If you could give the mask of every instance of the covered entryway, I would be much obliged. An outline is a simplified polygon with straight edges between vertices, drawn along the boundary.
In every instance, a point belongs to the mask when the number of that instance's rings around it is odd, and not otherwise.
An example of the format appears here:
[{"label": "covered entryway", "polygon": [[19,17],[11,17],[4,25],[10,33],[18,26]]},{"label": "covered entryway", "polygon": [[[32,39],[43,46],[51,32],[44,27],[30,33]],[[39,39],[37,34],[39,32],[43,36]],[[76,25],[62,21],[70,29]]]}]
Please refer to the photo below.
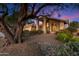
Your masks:
[{"label": "covered entryway", "polygon": [[[60,30],[63,30],[65,26],[65,21],[63,20],[54,19],[45,17],[41,17],[40,20],[41,22],[42,20],[42,26],[41,31],[42,29],[44,33],[50,32],[48,33],[54,33]],[[39,26],[38,25],[38,27],[39,27]]]}]

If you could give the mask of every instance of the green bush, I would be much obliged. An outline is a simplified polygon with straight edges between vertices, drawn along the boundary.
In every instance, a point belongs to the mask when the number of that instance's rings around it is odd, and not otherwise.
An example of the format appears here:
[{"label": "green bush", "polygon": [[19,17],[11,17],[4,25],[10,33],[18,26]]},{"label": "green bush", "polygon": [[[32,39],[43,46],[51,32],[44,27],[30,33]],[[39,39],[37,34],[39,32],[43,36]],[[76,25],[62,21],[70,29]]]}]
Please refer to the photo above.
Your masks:
[{"label": "green bush", "polygon": [[74,39],[73,37],[71,41],[75,42],[79,42],[79,37],[75,37]]},{"label": "green bush", "polygon": [[78,56],[79,54],[79,43],[69,42],[65,44],[57,49],[57,52],[59,52],[55,55],[67,56]]},{"label": "green bush", "polygon": [[71,26],[67,28],[70,32],[76,32],[77,31],[75,27],[71,27]]},{"label": "green bush", "polygon": [[41,55],[46,56],[79,56],[79,43],[68,41],[70,42],[65,43],[65,44],[58,46],[51,45],[50,43],[40,44],[39,47],[41,54]]},{"label": "green bush", "polygon": [[30,31],[30,35],[42,34],[44,32],[40,30],[37,31]]},{"label": "green bush", "polygon": [[68,42],[72,37],[73,36],[69,33],[59,32],[57,35],[57,39],[63,41],[64,42]]},{"label": "green bush", "polygon": [[30,36],[38,34],[42,34],[44,32],[40,30],[36,31],[30,31],[26,30],[24,31],[23,32],[23,36]]},{"label": "green bush", "polygon": [[23,36],[29,36],[30,35],[30,31],[26,30],[24,31],[23,32]]},{"label": "green bush", "polygon": [[23,31],[22,36],[22,40],[24,41],[29,38],[27,37],[30,37],[30,32],[28,30],[24,30],[26,31]]}]

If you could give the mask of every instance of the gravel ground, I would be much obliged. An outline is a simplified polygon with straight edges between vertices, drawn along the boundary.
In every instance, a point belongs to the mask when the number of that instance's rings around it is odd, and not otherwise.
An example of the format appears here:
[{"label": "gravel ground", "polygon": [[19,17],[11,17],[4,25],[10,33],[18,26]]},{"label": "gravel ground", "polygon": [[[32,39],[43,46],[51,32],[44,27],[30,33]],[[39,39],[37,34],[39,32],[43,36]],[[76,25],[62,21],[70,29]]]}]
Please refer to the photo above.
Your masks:
[{"label": "gravel ground", "polygon": [[[54,46],[57,47],[63,44],[63,43],[55,39],[56,38],[56,35],[55,34],[41,34],[41,35],[35,35],[35,36],[31,36],[31,37],[29,37],[29,39],[24,42],[24,43],[21,43],[21,44],[12,44],[13,45],[7,46],[7,47],[0,48],[0,55],[12,55],[12,56],[18,56],[19,55],[19,56],[40,56],[40,55],[51,55],[50,53],[51,53],[51,51],[48,51],[45,49],[52,50],[50,49],[51,46]],[[46,51],[47,51],[47,52]],[[47,53],[47,54],[46,53]],[[53,55],[53,54],[52,55]]]}]

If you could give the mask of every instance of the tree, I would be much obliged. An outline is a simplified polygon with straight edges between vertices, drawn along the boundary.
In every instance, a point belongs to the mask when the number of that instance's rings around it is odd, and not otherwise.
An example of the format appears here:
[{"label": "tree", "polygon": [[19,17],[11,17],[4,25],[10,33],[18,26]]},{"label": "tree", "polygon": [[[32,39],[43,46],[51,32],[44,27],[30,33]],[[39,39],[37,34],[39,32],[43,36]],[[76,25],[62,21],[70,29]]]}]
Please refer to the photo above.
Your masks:
[{"label": "tree", "polygon": [[79,22],[74,21],[70,23],[70,26],[75,28],[79,28]]},{"label": "tree", "polygon": [[68,26],[68,30],[72,31],[70,32],[74,32],[78,29],[76,28],[79,28],[79,22],[73,21],[72,23],[71,21],[69,28]]}]

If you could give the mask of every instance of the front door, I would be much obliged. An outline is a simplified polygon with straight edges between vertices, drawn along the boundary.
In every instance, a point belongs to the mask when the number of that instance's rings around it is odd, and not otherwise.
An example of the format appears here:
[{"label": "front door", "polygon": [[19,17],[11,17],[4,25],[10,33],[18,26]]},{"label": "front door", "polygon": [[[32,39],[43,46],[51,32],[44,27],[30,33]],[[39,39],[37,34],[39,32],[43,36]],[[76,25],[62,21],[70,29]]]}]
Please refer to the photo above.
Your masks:
[{"label": "front door", "polygon": [[52,26],[52,31],[55,32],[59,31],[59,27],[58,23],[53,23]]}]

